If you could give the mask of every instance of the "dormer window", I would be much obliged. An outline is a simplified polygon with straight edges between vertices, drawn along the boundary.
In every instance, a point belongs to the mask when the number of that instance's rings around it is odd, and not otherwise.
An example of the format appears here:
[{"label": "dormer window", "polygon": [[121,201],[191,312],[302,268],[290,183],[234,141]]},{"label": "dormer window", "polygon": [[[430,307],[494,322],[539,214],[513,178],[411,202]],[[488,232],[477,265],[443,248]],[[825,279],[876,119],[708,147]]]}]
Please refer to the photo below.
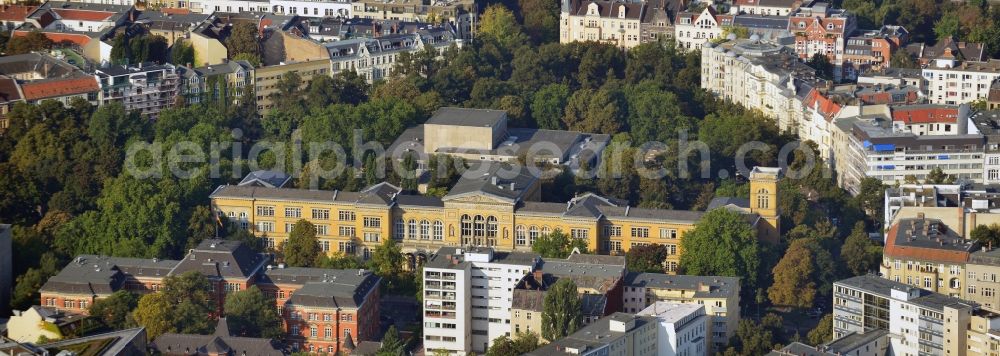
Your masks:
[{"label": "dormer window", "polygon": [[598,5],[594,3],[591,3],[588,7],[588,15],[598,15]]},{"label": "dormer window", "polygon": [[834,29],[834,25],[833,23],[829,23],[827,26],[828,31],[829,30],[833,30]]},{"label": "dormer window", "polygon": [[620,18],[625,18],[625,7],[624,5],[620,5],[619,7],[618,16]]},{"label": "dormer window", "polygon": [[799,28],[802,29],[806,27],[806,26],[805,22],[799,22],[798,25]]}]

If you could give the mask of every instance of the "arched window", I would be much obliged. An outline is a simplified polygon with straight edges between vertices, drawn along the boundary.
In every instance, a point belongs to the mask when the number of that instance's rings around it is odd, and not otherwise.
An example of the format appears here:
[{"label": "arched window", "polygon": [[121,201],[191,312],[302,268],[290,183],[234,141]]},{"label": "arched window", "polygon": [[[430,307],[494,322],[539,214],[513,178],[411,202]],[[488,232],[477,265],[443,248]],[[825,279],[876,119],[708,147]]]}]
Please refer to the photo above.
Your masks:
[{"label": "arched window", "polygon": [[489,216],[487,219],[487,229],[486,236],[489,237],[497,237],[498,227],[498,223],[497,218],[493,216]]},{"label": "arched window", "polygon": [[527,241],[526,236],[527,235],[525,226],[521,225],[517,225],[519,226],[516,226],[515,235],[515,244],[519,246],[523,246],[525,245]]},{"label": "arched window", "polygon": [[480,215],[476,215],[474,219],[474,236],[480,237],[485,236],[485,232],[486,228],[485,219]]},{"label": "arched window", "polygon": [[461,236],[471,236],[472,234],[472,221],[469,215],[462,215],[461,220]]},{"label": "arched window", "polygon": [[443,240],[443,234],[444,236],[443,227],[443,223],[440,221],[436,221],[434,222],[433,233],[433,239],[436,240]]},{"label": "arched window", "polygon": [[402,240],[404,238],[405,232],[404,228],[405,222],[401,219],[396,219],[394,222],[394,229],[393,233],[394,239],[398,240]]},{"label": "arched window", "polygon": [[768,191],[763,188],[757,191],[757,207],[760,209],[769,209],[769,198]]},{"label": "arched window", "polygon": [[539,235],[539,231],[537,226],[531,226],[529,232],[529,245],[533,245],[536,241]]},{"label": "arched window", "polygon": [[551,232],[550,228],[548,226],[544,226],[543,228],[542,226],[541,234],[544,235],[549,235]]},{"label": "arched window", "polygon": [[417,225],[416,220],[412,219],[408,221],[407,238],[410,239],[416,239],[417,233]]},{"label": "arched window", "polygon": [[422,220],[420,226],[420,235],[421,239],[430,239],[430,222],[426,220]]}]

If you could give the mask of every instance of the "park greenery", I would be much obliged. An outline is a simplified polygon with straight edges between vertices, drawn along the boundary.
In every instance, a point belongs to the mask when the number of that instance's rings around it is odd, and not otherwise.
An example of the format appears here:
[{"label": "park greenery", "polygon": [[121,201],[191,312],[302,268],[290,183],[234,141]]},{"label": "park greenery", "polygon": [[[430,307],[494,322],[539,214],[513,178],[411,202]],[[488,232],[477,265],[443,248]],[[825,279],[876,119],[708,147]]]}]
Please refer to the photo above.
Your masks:
[{"label": "park greenery", "polygon": [[[292,184],[301,188],[357,190],[384,180],[400,186],[407,172],[379,172],[385,162],[369,153],[354,163],[338,163],[331,155],[304,156],[282,168],[273,149],[250,161],[247,154],[254,143],[266,141],[288,148],[295,142],[335,142],[353,153],[355,129],[367,140],[385,145],[444,105],[507,110],[511,127],[561,129],[608,134],[625,155],[640,160],[606,156],[595,177],[574,176],[567,171],[542,180],[542,200],[561,203],[581,194],[593,193],[641,207],[704,210],[714,197],[750,197],[745,177],[735,175],[736,153],[743,142],[760,141],[771,150],[751,152],[746,166],[778,166],[778,149],[797,139],[762,115],[713,97],[700,88],[699,55],[677,51],[667,43],[648,43],[627,51],[602,43],[558,44],[558,7],[542,0],[521,0],[516,3],[487,7],[478,37],[461,48],[448,48],[440,57],[431,49],[400,55],[391,77],[371,85],[352,71],[305,82],[293,72],[282,77],[276,107],[258,116],[252,89],[190,105],[182,98],[153,122],[116,104],[95,107],[80,99],[65,106],[55,101],[15,105],[7,115],[11,125],[0,139],[0,214],[13,228],[16,282],[12,306],[19,309],[38,303],[38,288],[77,254],[177,259],[204,239],[219,237],[247,242],[257,251],[265,250],[252,233],[215,220],[207,197],[217,185],[237,183],[252,167],[285,169],[301,164],[306,170]],[[822,161],[800,179],[782,179],[778,204],[785,233],[778,245],[761,243],[745,216],[726,210],[709,211],[682,239],[680,273],[740,277],[743,305],[796,311],[829,297],[832,280],[877,270],[880,247],[866,236],[880,226],[882,184],[867,179],[856,197],[839,188]],[[133,297],[118,295],[93,312],[106,326],[143,325],[151,337],[167,332],[209,333],[215,324],[206,316],[220,304],[210,295],[203,275],[170,276],[162,292]],[[314,227],[304,221],[296,223],[287,243],[269,251],[291,267],[366,268],[381,277],[385,294],[419,295],[419,274],[403,268],[405,260],[395,239],[383,239],[366,262],[351,254],[325,255],[316,240]],[[191,175],[173,176],[165,163],[147,153],[135,154],[126,166],[126,155],[132,144],[171,146],[188,141],[207,151],[213,141],[240,143],[220,148],[217,176],[206,161],[181,164]],[[545,299],[546,340],[571,333],[580,326],[579,299],[568,278],[551,287]],[[776,314],[744,319],[728,354],[759,354],[789,340]],[[271,330],[239,321],[271,318],[258,308],[266,299],[250,289],[231,299],[240,315],[232,315],[233,330],[249,335],[271,335]],[[575,247],[586,253],[586,246],[558,230],[536,240],[533,250],[546,258],[565,258]],[[625,256],[630,270],[663,272],[664,246],[635,249]],[[54,46],[33,33],[7,41],[7,54]],[[706,162],[696,162],[697,153],[685,151],[681,138],[703,141],[713,154]],[[872,20],[897,19],[899,1],[878,1]],[[816,145],[806,141],[788,161],[793,169],[805,168],[809,152],[816,156]],[[457,169],[431,181],[431,194],[443,194],[459,174]],[[309,173],[339,165],[345,164],[342,175],[325,178]],[[176,43],[171,52],[172,61],[193,62],[194,53],[177,52]],[[641,177],[640,169],[667,168],[665,177]],[[245,43],[231,44],[243,58],[255,52]],[[964,34],[961,21],[959,39],[980,37],[977,26]],[[152,179],[127,174],[126,167],[151,172]],[[652,153],[639,149],[644,142],[660,142]],[[973,233],[991,242],[996,233]]]}]

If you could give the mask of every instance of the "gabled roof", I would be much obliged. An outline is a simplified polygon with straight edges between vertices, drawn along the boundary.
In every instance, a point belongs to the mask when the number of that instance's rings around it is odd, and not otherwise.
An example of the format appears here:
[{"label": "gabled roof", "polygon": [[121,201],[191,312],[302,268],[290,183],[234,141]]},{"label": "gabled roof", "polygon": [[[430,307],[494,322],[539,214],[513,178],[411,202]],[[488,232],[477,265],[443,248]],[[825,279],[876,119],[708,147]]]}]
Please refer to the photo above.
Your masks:
[{"label": "gabled roof", "polygon": [[268,170],[258,170],[249,173],[237,184],[240,186],[258,186],[272,188],[282,188],[292,177],[282,171]]},{"label": "gabled roof", "polygon": [[74,259],[56,275],[49,278],[40,289],[41,292],[82,295],[110,295],[122,287],[125,277],[116,264],[108,258],[91,255],[81,255]]},{"label": "gabled roof", "polygon": [[840,111],[843,108],[838,104],[818,91],[813,90],[808,96],[804,105],[810,109],[814,109],[824,117],[827,121],[831,121]]},{"label": "gabled roof", "polygon": [[209,278],[233,278],[244,279],[248,278],[264,267],[269,259],[266,255],[256,253],[239,241],[211,239],[207,239],[202,242],[185,256],[169,274],[178,275],[192,271],[199,272]]},{"label": "gabled roof", "polygon": [[293,293],[289,300],[292,305],[299,305],[312,307],[333,308],[358,308],[362,306],[365,298],[373,289],[378,288],[380,278],[369,271],[359,270],[344,270],[341,272],[331,273],[323,280],[305,282],[303,286]]},{"label": "gabled roof", "polygon": [[981,43],[963,42],[955,41],[953,37],[949,36],[930,46],[923,46],[922,51],[918,56],[930,59],[952,59],[962,61],[982,61],[984,58],[984,45]]},{"label": "gabled roof", "polygon": [[504,201],[514,203],[521,200],[529,188],[536,183],[536,178],[527,168],[515,164],[483,161],[475,168],[470,168],[464,172],[443,200],[446,201],[462,197],[474,195],[486,195]]},{"label": "gabled roof", "polygon": [[597,6],[597,12],[600,17],[605,18],[619,18],[619,9],[624,6],[626,19],[643,19],[646,2],[642,1],[601,0],[585,0],[583,1],[573,1],[570,6],[572,7],[570,13],[576,16],[584,16],[588,14],[588,10],[591,5]]},{"label": "gabled roof", "polygon": [[4,21],[23,22],[27,16],[35,10],[38,6],[11,5],[5,4],[0,7],[0,21]]}]

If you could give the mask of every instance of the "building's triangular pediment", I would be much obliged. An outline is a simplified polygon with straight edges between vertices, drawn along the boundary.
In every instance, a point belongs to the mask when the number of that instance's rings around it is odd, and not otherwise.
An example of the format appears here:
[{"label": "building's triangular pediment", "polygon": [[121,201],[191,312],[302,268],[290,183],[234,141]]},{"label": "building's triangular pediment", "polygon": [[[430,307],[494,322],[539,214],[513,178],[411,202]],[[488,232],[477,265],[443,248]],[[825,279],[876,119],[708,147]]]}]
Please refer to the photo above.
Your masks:
[{"label": "building's triangular pediment", "polygon": [[482,192],[469,192],[455,195],[448,195],[442,198],[443,201],[449,203],[478,203],[501,204],[508,204],[512,205],[514,202],[506,198]]}]

